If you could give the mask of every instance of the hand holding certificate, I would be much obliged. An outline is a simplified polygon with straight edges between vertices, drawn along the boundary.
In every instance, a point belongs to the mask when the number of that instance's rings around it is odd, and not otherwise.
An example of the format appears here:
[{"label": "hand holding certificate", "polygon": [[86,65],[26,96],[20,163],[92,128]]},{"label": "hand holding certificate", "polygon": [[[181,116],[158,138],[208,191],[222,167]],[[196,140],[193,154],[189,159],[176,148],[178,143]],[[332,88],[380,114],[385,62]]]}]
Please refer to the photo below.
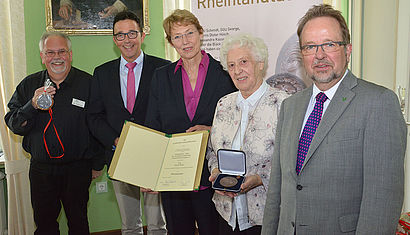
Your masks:
[{"label": "hand holding certificate", "polygon": [[118,145],[115,151],[112,163],[108,172],[112,178],[145,188],[149,188],[155,191],[190,191],[199,187],[209,131],[200,131],[170,135],[135,124],[131,122],[127,122],[124,126],[119,141]]}]

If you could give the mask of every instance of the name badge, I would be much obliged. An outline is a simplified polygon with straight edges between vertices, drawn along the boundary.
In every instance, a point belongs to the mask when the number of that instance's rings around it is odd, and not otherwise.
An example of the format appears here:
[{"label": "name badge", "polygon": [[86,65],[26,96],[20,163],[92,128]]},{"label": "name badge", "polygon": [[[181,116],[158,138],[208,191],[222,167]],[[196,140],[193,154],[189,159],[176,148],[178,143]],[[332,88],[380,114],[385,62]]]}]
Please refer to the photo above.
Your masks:
[{"label": "name badge", "polygon": [[86,107],[85,106],[85,101],[80,100],[75,98],[73,98],[72,101],[72,105],[82,108]]}]

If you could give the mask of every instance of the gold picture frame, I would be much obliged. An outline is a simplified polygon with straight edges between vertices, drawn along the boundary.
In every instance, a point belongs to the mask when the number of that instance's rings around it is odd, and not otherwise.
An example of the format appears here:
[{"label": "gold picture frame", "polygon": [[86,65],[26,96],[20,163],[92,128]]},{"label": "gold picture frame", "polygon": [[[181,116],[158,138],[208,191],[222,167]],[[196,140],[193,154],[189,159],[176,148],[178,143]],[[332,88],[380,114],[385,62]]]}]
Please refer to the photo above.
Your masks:
[{"label": "gold picture frame", "polygon": [[[101,0],[97,1],[93,0],[45,0],[46,28],[47,31],[57,31],[65,33],[69,35],[112,35],[112,26],[113,16],[105,18],[100,18],[107,10],[109,6],[113,7],[114,5],[119,9],[130,6],[129,10],[134,12],[142,20],[141,25],[143,26],[143,30],[146,34],[150,34],[149,15],[149,8],[148,4],[149,0]],[[68,19],[64,19],[59,13],[61,2],[67,3],[68,8],[71,10]]]}]

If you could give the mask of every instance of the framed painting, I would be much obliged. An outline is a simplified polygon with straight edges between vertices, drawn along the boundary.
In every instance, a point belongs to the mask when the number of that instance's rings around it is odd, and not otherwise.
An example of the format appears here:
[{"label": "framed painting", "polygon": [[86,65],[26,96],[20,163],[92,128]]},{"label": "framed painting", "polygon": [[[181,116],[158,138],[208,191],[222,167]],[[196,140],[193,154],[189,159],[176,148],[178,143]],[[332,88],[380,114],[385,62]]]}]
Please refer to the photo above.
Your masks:
[{"label": "framed painting", "polygon": [[114,16],[119,12],[125,10],[133,11],[140,19],[143,30],[148,35],[150,31],[149,20],[149,8],[148,4],[149,0],[45,0],[46,28],[47,31],[59,31],[71,35],[112,35],[112,24]]}]

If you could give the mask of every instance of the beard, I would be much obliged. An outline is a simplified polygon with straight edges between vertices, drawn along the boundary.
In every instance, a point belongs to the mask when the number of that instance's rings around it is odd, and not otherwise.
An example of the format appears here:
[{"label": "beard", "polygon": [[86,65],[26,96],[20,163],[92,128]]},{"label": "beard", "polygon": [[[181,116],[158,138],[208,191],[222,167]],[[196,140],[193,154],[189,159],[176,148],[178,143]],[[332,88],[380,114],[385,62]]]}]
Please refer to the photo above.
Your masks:
[{"label": "beard", "polygon": [[[49,64],[51,64],[50,69],[51,69],[53,73],[58,74],[64,73],[67,69],[67,65],[64,60],[54,60]],[[53,66],[53,63],[63,63],[64,65],[64,67],[62,68],[58,68],[58,69]]]},{"label": "beard", "polygon": [[329,76],[325,77],[321,77],[313,75],[312,74],[311,78],[314,82],[321,83],[330,83],[330,82],[339,78],[341,78],[342,74],[337,74],[334,72],[332,72]]},{"label": "beard", "polygon": [[[346,61],[344,68],[340,73],[335,73],[337,72],[333,71],[327,76],[318,76],[314,74],[313,73],[310,77],[314,82],[321,83],[329,83],[335,80],[340,79],[341,79],[343,75],[346,70],[348,65],[348,61]],[[327,61],[315,61],[315,64],[320,63],[331,65],[331,63]]]}]

